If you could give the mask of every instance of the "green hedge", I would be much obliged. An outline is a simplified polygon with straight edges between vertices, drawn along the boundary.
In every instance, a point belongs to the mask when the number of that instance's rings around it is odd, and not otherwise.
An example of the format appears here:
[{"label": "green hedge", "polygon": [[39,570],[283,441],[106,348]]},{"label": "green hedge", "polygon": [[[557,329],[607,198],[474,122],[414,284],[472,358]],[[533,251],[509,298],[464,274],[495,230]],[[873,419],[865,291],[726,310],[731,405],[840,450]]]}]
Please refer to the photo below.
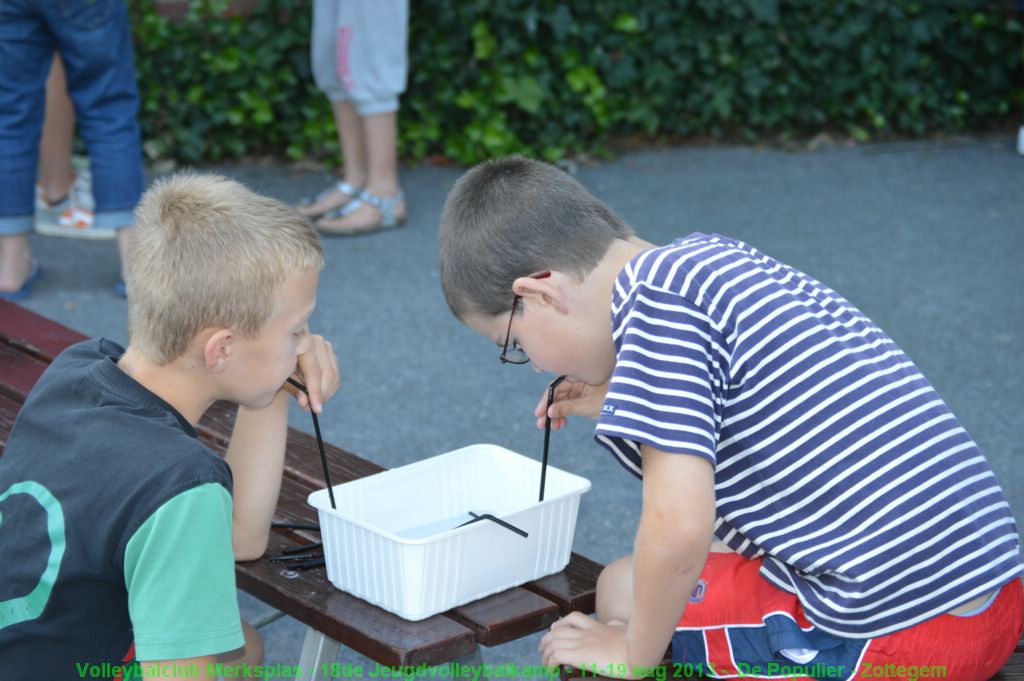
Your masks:
[{"label": "green hedge", "polygon": [[[464,164],[517,151],[554,160],[571,153],[600,151],[610,134],[637,133],[654,137],[703,136],[755,139],[805,135],[829,128],[864,140],[969,129],[1020,115],[1023,102],[1021,19],[1013,8],[968,0],[618,0],[412,0],[409,47],[410,76],[399,119],[402,155],[416,159],[440,155]],[[266,0],[250,18],[223,17],[228,0],[194,0],[187,18],[173,23],[157,15],[150,0],[132,2],[144,137],[148,155],[197,162],[268,152],[337,162],[338,144],[327,101],[313,85],[308,56],[310,4],[307,0]]]}]

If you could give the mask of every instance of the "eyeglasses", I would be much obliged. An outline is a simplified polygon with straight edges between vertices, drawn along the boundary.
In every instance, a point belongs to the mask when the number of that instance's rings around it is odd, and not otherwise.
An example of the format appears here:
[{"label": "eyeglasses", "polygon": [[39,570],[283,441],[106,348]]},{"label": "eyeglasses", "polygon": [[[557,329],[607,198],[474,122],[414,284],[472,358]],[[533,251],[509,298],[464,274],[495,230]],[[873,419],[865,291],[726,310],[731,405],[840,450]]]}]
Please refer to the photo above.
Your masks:
[{"label": "eyeglasses", "polygon": [[[521,365],[526,364],[530,361],[528,356],[519,344],[518,339],[511,340],[511,324],[521,297],[517,293],[514,297],[504,343],[499,359],[502,364],[508,364]],[[535,279],[543,279],[551,276],[551,271],[544,271],[530,276]]]}]

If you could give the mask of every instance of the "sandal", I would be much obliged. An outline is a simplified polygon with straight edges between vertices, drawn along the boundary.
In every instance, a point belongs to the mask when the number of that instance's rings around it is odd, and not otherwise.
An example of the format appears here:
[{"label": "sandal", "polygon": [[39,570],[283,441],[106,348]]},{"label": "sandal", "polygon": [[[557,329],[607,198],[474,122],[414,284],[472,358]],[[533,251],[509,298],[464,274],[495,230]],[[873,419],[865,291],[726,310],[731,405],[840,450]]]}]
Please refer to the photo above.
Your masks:
[{"label": "sandal", "polygon": [[384,197],[376,195],[364,190],[360,193],[358,198],[347,204],[334,215],[324,215],[329,218],[340,218],[352,213],[363,205],[367,204],[377,210],[380,217],[378,221],[364,225],[360,225],[349,228],[336,228],[323,225],[321,221],[316,223],[317,230],[326,235],[341,236],[349,236],[368,233],[400,226],[405,223],[405,215],[399,216],[396,209],[404,202],[404,193],[400,190],[393,195]]},{"label": "sandal", "polygon": [[51,236],[93,239],[112,239],[116,237],[116,229],[108,227],[96,227],[94,223],[94,201],[89,170],[83,169],[75,172],[75,176],[66,196],[61,200],[51,203],[46,200],[40,185],[36,184],[35,217],[34,221],[35,231],[40,234]]},{"label": "sandal", "polygon": [[[298,206],[300,213],[311,219],[314,219],[327,216],[330,214],[343,209],[352,203],[357,201],[362,191],[362,187],[356,187],[344,181],[338,181],[313,197],[303,199]],[[319,213],[303,213],[301,209],[316,204],[334,192],[339,192],[345,196],[348,197],[343,204]]]},{"label": "sandal", "polygon": [[339,219],[355,211],[362,205],[362,201],[357,197],[350,200],[340,207],[331,210],[323,214],[321,217],[328,219]]}]

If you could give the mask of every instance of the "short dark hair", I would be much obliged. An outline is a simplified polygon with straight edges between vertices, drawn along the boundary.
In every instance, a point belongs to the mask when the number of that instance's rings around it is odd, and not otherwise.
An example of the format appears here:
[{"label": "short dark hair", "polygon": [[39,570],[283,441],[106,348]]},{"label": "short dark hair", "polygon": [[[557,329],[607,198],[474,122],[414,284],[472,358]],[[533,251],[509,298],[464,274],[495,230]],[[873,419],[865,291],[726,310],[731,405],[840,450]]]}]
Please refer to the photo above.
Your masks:
[{"label": "short dark hair", "polygon": [[599,263],[615,240],[629,238],[634,232],[608,206],[588,192],[579,182],[555,166],[518,155],[485,162],[471,169],[459,179],[446,200],[440,227],[440,277],[443,291],[452,313],[463,321],[467,315],[493,316],[510,311],[514,297],[510,289],[516,278],[547,270],[556,270],[572,274],[581,280]]}]

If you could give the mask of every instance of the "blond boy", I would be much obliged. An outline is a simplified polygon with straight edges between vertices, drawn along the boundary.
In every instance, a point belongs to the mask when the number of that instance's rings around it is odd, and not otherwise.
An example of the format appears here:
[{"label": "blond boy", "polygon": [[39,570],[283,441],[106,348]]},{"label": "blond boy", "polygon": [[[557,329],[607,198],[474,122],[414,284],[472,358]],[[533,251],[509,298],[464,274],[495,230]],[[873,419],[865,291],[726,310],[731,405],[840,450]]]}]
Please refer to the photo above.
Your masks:
[{"label": "blond boy", "polygon": [[[142,199],[129,259],[129,344],[126,350],[104,338],[70,346],[44,373],[21,409],[0,464],[0,491],[5,555],[20,557],[0,563],[0,581],[11,598],[0,616],[0,666],[10,678],[72,678],[80,665],[145,663],[163,679],[174,678],[173,670],[205,670],[218,653],[240,654],[244,641],[235,592],[234,561],[253,559],[264,553],[283,468],[288,395],[282,387],[293,374],[307,384],[310,398],[299,397],[300,404],[317,412],[338,387],[337,361],[329,343],[308,332],[323,254],[309,223],[280,202],[255,194],[234,181],[212,175],[184,174],[157,182]],[[194,426],[216,399],[238,403],[240,413],[224,460],[199,443]],[[246,653],[258,662],[257,636]]]}]

